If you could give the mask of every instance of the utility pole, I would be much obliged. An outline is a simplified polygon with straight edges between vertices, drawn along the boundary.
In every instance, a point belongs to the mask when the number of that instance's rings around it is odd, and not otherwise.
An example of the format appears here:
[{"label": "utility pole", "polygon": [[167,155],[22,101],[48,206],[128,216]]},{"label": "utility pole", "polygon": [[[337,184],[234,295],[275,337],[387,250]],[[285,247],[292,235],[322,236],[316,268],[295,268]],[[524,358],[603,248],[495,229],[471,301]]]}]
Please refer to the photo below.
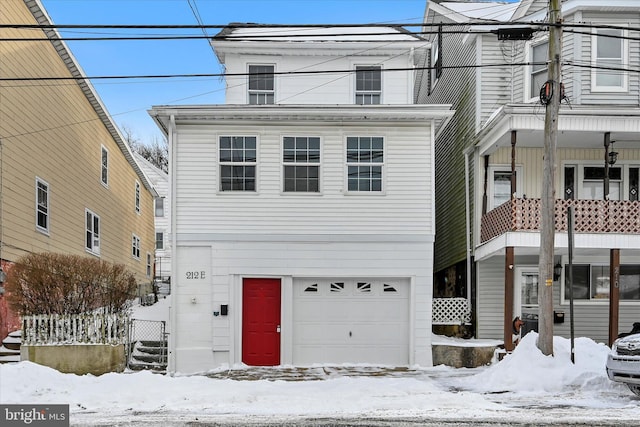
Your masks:
[{"label": "utility pole", "polygon": [[553,355],[553,274],[555,223],[555,169],[559,110],[562,94],[560,79],[561,75],[562,27],[561,0],[549,0],[549,41],[548,80],[544,87],[546,101],[543,170],[543,178],[541,204],[541,215],[540,232],[541,238],[539,264],[539,291],[538,295],[539,311],[539,334],[537,346],[544,355]]}]

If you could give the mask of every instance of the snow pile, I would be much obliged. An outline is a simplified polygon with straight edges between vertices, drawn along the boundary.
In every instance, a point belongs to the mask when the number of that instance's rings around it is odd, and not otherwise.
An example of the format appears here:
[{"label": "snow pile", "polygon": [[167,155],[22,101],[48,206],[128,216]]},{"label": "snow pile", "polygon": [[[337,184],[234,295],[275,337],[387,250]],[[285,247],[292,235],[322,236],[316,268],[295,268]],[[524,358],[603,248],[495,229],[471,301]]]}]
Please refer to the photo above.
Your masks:
[{"label": "snow pile", "polygon": [[606,345],[597,343],[590,339],[582,337],[575,339],[575,365],[571,361],[571,347],[569,339],[555,336],[553,342],[554,356],[544,356],[536,345],[538,334],[533,331],[525,335],[512,354],[508,355],[499,363],[493,365],[478,374],[461,380],[462,385],[467,389],[483,393],[515,392],[522,393],[544,393],[561,391],[578,387],[585,389],[600,390],[614,386],[607,378],[605,367],[607,356],[610,350]]}]

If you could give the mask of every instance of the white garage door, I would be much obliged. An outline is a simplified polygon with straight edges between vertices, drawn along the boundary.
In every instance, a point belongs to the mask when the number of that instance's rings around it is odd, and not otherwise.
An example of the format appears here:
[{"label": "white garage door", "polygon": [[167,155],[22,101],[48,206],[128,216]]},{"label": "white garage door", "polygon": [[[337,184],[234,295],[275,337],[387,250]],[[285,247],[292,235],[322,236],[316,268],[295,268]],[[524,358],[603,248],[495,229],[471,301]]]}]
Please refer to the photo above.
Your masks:
[{"label": "white garage door", "polygon": [[405,365],[409,363],[409,299],[410,288],[408,279],[334,279],[294,279],[293,324],[293,364],[329,363],[368,363],[398,365]]}]

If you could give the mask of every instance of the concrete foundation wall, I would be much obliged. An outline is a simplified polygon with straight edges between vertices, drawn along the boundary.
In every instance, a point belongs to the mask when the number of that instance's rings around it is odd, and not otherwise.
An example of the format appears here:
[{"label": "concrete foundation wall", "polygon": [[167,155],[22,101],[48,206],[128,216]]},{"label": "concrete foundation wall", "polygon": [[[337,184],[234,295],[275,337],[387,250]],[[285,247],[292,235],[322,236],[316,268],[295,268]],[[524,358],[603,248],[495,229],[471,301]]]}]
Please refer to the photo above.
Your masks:
[{"label": "concrete foundation wall", "polygon": [[433,366],[442,365],[451,366],[457,368],[473,368],[491,364],[496,348],[495,346],[479,347],[453,346],[433,344],[432,348],[433,356]]},{"label": "concrete foundation wall", "polygon": [[21,348],[21,360],[26,360],[52,368],[64,373],[73,373],[79,375],[89,374],[98,375],[111,372],[120,372],[124,371],[126,364],[124,345],[94,345],[96,344],[84,345],[79,344],[77,345],[62,345],[30,346],[23,345]]}]

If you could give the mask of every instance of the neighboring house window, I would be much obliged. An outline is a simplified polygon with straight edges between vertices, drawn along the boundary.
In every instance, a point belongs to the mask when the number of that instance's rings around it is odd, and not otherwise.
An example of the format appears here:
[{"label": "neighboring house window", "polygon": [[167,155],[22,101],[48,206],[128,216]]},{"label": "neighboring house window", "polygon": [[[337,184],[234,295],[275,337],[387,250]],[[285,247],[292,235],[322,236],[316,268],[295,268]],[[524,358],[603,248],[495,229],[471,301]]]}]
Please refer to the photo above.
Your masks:
[{"label": "neighboring house window", "polygon": [[346,158],[347,168],[347,185],[348,191],[355,192],[378,192],[382,191],[382,186],[384,154],[384,141],[382,137],[348,137]]},{"label": "neighboring house window", "polygon": [[146,256],[146,275],[147,277],[151,277],[152,273],[152,257],[150,253],[147,253]]},{"label": "neighboring house window", "polygon": [[100,254],[100,217],[91,211],[87,209],[85,210],[86,222],[86,232],[85,247],[87,251],[93,254],[98,255]]},{"label": "neighboring house window", "polygon": [[224,136],[219,139],[220,145],[219,153],[220,169],[220,191],[256,191],[256,170],[257,156],[256,143],[257,139],[253,136]]},{"label": "neighboring house window", "polygon": [[156,249],[160,250],[164,249],[164,233],[162,232],[156,232]]},{"label": "neighboring house window", "polygon": [[532,64],[530,68],[530,82],[529,99],[539,99],[540,95],[540,90],[548,78],[548,64],[547,66],[549,45],[548,41],[531,45],[530,58]]},{"label": "neighboring house window", "polygon": [[283,137],[283,144],[284,182],[284,192],[319,192],[320,137]]},{"label": "neighboring house window", "polygon": [[355,104],[364,105],[381,104],[381,66],[356,66],[356,99]]},{"label": "neighboring house window", "polygon": [[[489,203],[488,210],[493,210],[511,199],[511,166],[490,166],[489,171],[488,199]],[[521,168],[520,166],[516,166],[516,196],[521,194],[522,183],[517,178],[522,175]]]},{"label": "neighboring house window", "polygon": [[628,74],[620,69],[628,66],[628,41],[626,37],[626,31],[619,29],[602,29],[595,29],[592,38],[592,67],[591,78],[593,91],[612,92],[626,91],[628,84]]},{"label": "neighboring house window", "polygon": [[49,184],[39,178],[36,178],[36,226],[38,230],[47,233],[49,232]]},{"label": "neighboring house window", "polygon": [[434,41],[432,45],[431,52],[431,58],[430,81],[430,92],[432,91],[435,85],[439,79],[442,73],[442,60],[440,54],[440,48],[441,38],[439,35]]},{"label": "neighboring house window", "polygon": [[[610,281],[610,269],[608,265],[583,264],[573,264],[573,298],[576,300],[589,300],[600,301],[609,299]],[[624,264],[620,265],[619,282],[620,300],[640,301],[640,265],[634,264]],[[569,300],[569,287],[565,286],[563,295],[565,300]],[[569,266],[565,264],[565,282],[568,282]]]},{"label": "neighboring house window", "polygon": [[132,234],[132,256],[136,259],[140,259],[140,238],[134,234]]},{"label": "neighboring house window", "polygon": [[155,217],[164,217],[164,204],[165,198],[161,197],[159,197],[155,199]]},{"label": "neighboring house window", "polygon": [[135,211],[138,213],[140,213],[140,184],[137,180],[135,183]]},{"label": "neighboring house window", "polygon": [[275,67],[272,65],[249,65],[249,82],[248,86],[249,98],[249,104],[255,105],[274,104],[274,97],[275,93],[274,84],[274,73]]},{"label": "neighboring house window", "polygon": [[109,155],[108,150],[103,145],[101,148],[101,182],[106,186],[108,185],[108,181],[109,175],[108,171],[109,167]]}]

